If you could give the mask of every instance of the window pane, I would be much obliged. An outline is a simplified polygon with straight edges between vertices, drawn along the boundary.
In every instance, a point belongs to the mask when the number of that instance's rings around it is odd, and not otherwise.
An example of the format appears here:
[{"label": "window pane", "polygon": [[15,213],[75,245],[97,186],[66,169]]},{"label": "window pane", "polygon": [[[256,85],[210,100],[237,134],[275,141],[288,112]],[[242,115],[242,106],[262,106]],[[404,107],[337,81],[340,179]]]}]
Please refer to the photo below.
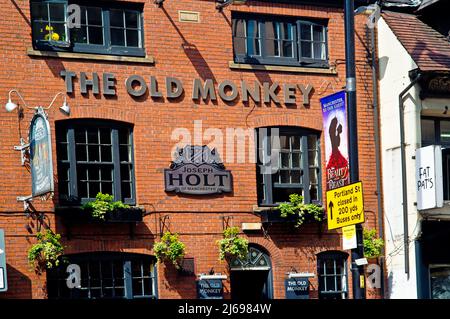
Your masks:
[{"label": "window pane", "polygon": [[311,185],[313,186],[310,187],[310,197],[311,201],[315,201],[319,200],[319,197],[318,188],[319,187]]},{"label": "window pane", "polygon": [[288,153],[280,153],[281,159],[281,167],[285,168],[289,168],[290,167],[290,163],[289,160],[290,154]]},{"label": "window pane", "polygon": [[87,159],[91,162],[99,162],[100,160],[99,151],[99,147],[95,145],[93,146],[89,145],[91,146],[88,146],[88,155],[89,159]]},{"label": "window pane", "polygon": [[38,40],[46,40],[49,38],[47,37],[48,31],[46,31],[46,26],[49,24],[46,22],[34,22],[33,25],[33,38],[35,41]]},{"label": "window pane", "polygon": [[313,168],[315,169],[309,169],[309,173],[310,183],[313,184],[317,184],[318,182],[317,169]]},{"label": "window pane", "polygon": [[440,124],[440,129],[441,145],[450,145],[450,121],[441,121]]},{"label": "window pane", "polygon": [[95,27],[89,26],[88,30],[89,34],[89,43],[92,44],[103,45],[104,41],[103,40],[103,28],[101,27]]},{"label": "window pane", "polygon": [[280,24],[282,25],[283,36],[282,38],[286,40],[293,40],[293,25],[290,23],[284,23]]},{"label": "window pane", "polygon": [[291,41],[283,41],[283,57],[293,57],[293,42]]},{"label": "window pane", "polygon": [[87,131],[88,143],[97,144],[99,143],[98,134],[98,130],[96,129],[88,129]]},{"label": "window pane", "polygon": [[101,146],[101,161],[104,162],[112,162],[112,147],[110,146]]},{"label": "window pane", "polygon": [[305,24],[301,24],[300,33],[300,38],[303,40],[312,40],[311,33],[311,25]]},{"label": "window pane", "polygon": [[318,41],[323,42],[324,40],[324,28],[321,26],[313,26],[313,39],[314,41]]},{"label": "window pane", "polygon": [[67,40],[66,35],[66,27],[65,23],[58,23],[52,22],[50,28],[49,26],[50,29],[44,37],[45,40],[58,41],[65,41]]},{"label": "window pane", "polygon": [[125,46],[125,41],[124,30],[122,29],[111,29],[111,44],[114,45],[121,46]]},{"label": "window pane", "polygon": [[89,198],[95,198],[96,196],[100,191],[100,183],[98,182],[89,182]]},{"label": "window pane", "polygon": [[87,155],[86,146],[84,145],[76,145],[76,158],[77,162],[83,161],[87,161]]},{"label": "window pane", "polygon": [[130,130],[128,129],[119,129],[119,144],[130,144],[130,138],[129,140],[130,134]]},{"label": "window pane", "polygon": [[91,181],[99,181],[100,179],[100,170],[96,167],[92,167],[88,168],[88,179]]},{"label": "window pane", "polygon": [[88,7],[87,10],[88,24],[91,25],[101,26],[103,25],[102,18],[102,12],[101,8]]},{"label": "window pane", "polygon": [[50,20],[53,22],[64,22],[65,20],[65,4],[61,3],[50,3],[49,6],[50,16]]},{"label": "window pane", "polygon": [[86,143],[86,134],[85,130],[81,129],[75,129],[75,142],[78,143]]},{"label": "window pane", "polygon": [[126,146],[121,145],[120,147],[119,145],[120,157],[120,161],[123,162],[131,162],[131,158],[130,147],[125,145]]},{"label": "window pane", "polygon": [[301,183],[301,171],[299,170],[292,170],[291,173],[291,182],[295,184],[295,183],[297,184]]},{"label": "window pane", "polygon": [[312,44],[311,42],[307,42],[303,41],[302,43],[301,41],[301,57],[308,58],[312,58]]},{"label": "window pane", "polygon": [[321,43],[314,43],[314,58],[316,59],[325,60],[325,44]]},{"label": "window pane", "polygon": [[67,148],[68,144],[64,143],[58,143],[57,146],[57,157],[59,161],[69,160],[68,159],[68,152]]},{"label": "window pane", "polygon": [[124,181],[130,181],[131,174],[131,169],[130,165],[125,164],[127,165],[122,164],[121,167],[121,180]]},{"label": "window pane", "polygon": [[125,14],[126,27],[129,28],[138,28],[138,20],[139,16],[138,13],[134,12],[126,11]]},{"label": "window pane", "polygon": [[121,185],[121,190],[122,194],[121,199],[122,201],[126,199],[131,198],[131,183],[126,182],[122,182]]},{"label": "window pane", "polygon": [[290,182],[289,174],[289,170],[282,170],[279,172],[280,178],[280,183],[285,184],[289,184]]},{"label": "window pane", "polygon": [[144,281],[140,278],[136,278],[138,279],[133,279],[132,283],[133,289],[133,296],[142,296],[143,294],[142,286],[143,282]]},{"label": "window pane", "polygon": [[101,183],[101,191],[104,195],[105,194],[115,195],[113,191],[113,184],[112,182],[110,183]]},{"label": "window pane", "polygon": [[127,46],[132,47],[139,47],[139,31],[135,30],[127,30],[126,33],[127,39],[126,37],[127,42]]},{"label": "window pane", "polygon": [[237,55],[245,55],[246,53],[245,38],[245,20],[241,19],[234,19],[233,22],[233,37],[234,53]]},{"label": "window pane", "polygon": [[422,143],[422,147],[425,146],[431,145],[435,143],[435,131],[434,120],[425,119],[421,119],[421,127]]},{"label": "window pane", "polygon": [[47,3],[32,2],[31,5],[31,12],[33,19],[43,20],[48,21],[48,10]]},{"label": "window pane", "polygon": [[300,163],[301,153],[292,153],[292,167],[296,168],[300,167]]},{"label": "window pane", "polygon": [[86,26],[82,26],[79,28],[73,28],[72,27],[70,35],[71,34],[72,41],[75,43],[87,43],[87,28]]},{"label": "window pane", "polygon": [[101,180],[104,181],[111,181],[113,180],[112,175],[113,170],[108,164],[108,167],[102,167],[100,170],[101,176]]},{"label": "window pane", "polygon": [[121,10],[112,9],[111,11],[110,9],[110,25],[114,27],[124,27],[124,20],[123,11]]},{"label": "window pane", "polygon": [[260,45],[258,37],[259,37],[259,33],[258,22],[253,20],[247,22],[247,54],[250,55],[260,55]]},{"label": "window pane", "polygon": [[279,23],[273,22],[266,22],[265,25],[265,42],[266,54],[270,56],[280,56],[280,41],[278,40],[280,37]]},{"label": "window pane", "polygon": [[103,144],[111,144],[111,129],[100,128],[100,143]]},{"label": "window pane", "polygon": [[289,200],[289,195],[294,193],[296,194],[303,195],[303,190],[300,188],[274,188],[273,191],[273,197],[274,203],[288,202]]},{"label": "window pane", "polygon": [[292,149],[295,150],[300,150],[300,143],[301,137],[299,136],[293,136],[291,137]]}]

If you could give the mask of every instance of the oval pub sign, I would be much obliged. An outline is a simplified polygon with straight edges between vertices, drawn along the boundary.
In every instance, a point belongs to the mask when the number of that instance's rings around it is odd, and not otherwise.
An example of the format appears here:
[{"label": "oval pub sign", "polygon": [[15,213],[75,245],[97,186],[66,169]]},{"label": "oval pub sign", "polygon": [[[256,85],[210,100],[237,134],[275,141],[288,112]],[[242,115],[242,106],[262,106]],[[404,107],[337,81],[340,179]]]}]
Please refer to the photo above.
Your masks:
[{"label": "oval pub sign", "polygon": [[232,178],[231,171],[225,169],[216,149],[211,149],[206,146],[194,146],[188,145],[182,148],[177,148],[176,152],[176,156],[169,169],[165,169],[164,173],[165,179],[165,191],[197,195],[214,194],[228,192],[232,192]]}]

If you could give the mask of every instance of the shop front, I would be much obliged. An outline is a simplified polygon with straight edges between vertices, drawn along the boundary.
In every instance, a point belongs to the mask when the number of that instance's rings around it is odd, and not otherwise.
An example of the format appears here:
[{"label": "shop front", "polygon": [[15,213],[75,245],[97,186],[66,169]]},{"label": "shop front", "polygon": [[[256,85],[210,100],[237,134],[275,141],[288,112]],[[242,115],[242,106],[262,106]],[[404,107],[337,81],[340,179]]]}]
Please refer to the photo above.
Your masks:
[{"label": "shop front", "polygon": [[[345,76],[342,8],[333,1],[323,1],[313,6],[283,2],[248,2],[247,6],[232,5],[219,11],[213,2],[193,1],[165,1],[161,6],[129,0],[120,5],[112,2],[78,3],[82,15],[79,28],[70,28],[66,8],[73,2],[31,0],[17,6],[9,4],[5,12],[15,19],[15,26],[0,41],[14,41],[21,51],[6,49],[7,59],[14,59],[14,68],[7,62],[0,71],[0,79],[10,79],[10,73],[20,74],[0,88],[0,95],[9,101],[0,122],[2,166],[5,172],[0,205],[0,228],[4,230],[7,255],[8,292],[0,294],[0,298],[44,298],[59,299],[154,298],[295,299],[351,299],[350,258],[343,248],[340,230],[327,230],[325,218],[325,191],[348,181],[348,157],[345,112],[330,112],[324,119],[321,99],[338,93],[345,109]],[[367,211],[377,212],[376,165],[374,161],[374,127],[370,93],[363,91],[371,83],[370,66],[364,62],[359,67],[364,71],[358,75],[358,117],[361,121],[359,145],[360,171]],[[292,197],[320,212],[305,221],[280,215],[279,204],[289,202]],[[231,258],[219,248],[218,241],[225,239],[227,231],[236,228],[238,237],[248,243],[246,254]],[[34,117],[36,104],[47,124],[46,144],[32,143],[27,131]],[[58,258],[43,264],[39,252],[40,234],[57,246]],[[31,185],[36,185],[37,175],[42,177],[46,188],[27,197]],[[367,214],[364,226],[378,228],[376,214]],[[366,34],[365,17],[357,18],[357,32]],[[177,244],[178,251],[167,251],[163,237]],[[28,163],[36,164],[31,176],[27,169]],[[357,50],[360,60],[367,59],[362,50]],[[379,297],[379,290],[375,290],[367,297]],[[34,160],[28,158],[30,146]]]}]

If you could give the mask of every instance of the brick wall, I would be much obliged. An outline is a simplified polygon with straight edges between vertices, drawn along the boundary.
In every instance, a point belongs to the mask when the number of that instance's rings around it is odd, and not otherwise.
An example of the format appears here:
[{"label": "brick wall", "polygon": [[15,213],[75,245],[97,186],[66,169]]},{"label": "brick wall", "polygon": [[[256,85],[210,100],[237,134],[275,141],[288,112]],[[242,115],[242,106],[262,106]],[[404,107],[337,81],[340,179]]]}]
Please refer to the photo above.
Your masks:
[{"label": "brick wall", "polygon": [[[67,253],[90,251],[128,251],[151,254],[153,242],[159,234],[159,218],[168,214],[171,230],[180,233],[182,241],[186,243],[188,257],[195,257],[196,273],[206,272],[212,267],[218,272],[227,272],[225,264],[219,261],[216,240],[221,238],[223,216],[232,216],[231,225],[240,226],[242,222],[260,222],[259,217],[252,213],[253,205],[257,204],[255,165],[250,163],[226,163],[226,168],[232,171],[234,183],[234,193],[221,196],[180,196],[164,192],[163,169],[169,166],[175,141],[171,141],[171,132],[180,126],[192,130],[194,120],[202,120],[203,129],[232,127],[251,128],[273,125],[292,125],[322,130],[322,118],[319,98],[342,89],[345,83],[343,11],[333,8],[253,2],[249,5],[228,7],[221,12],[216,11],[213,2],[192,0],[166,1],[161,9],[147,0],[144,9],[144,29],[146,53],[157,61],[153,65],[132,63],[37,57],[27,55],[27,49],[32,47],[29,0],[0,0],[2,9],[0,25],[0,98],[6,103],[9,89],[18,88],[30,106],[47,105],[56,93],[65,90],[64,81],[59,75],[61,70],[80,72],[114,73],[117,79],[117,95],[113,98],[106,98],[102,95],[81,95],[78,80],[74,85],[75,92],[67,98],[72,112],[68,118],[55,107],[48,111],[54,140],[55,121],[79,118],[104,118],[128,122],[134,125],[134,148],[137,203],[145,207],[149,213],[136,228],[134,237],[130,239],[128,227],[123,225],[89,225],[71,227],[69,240],[67,227],[53,212],[58,200],[33,201],[35,211],[45,213],[45,222],[63,236]],[[337,75],[234,70],[229,68],[229,61],[233,60],[231,29],[231,10],[329,19],[329,61],[337,70]],[[24,216],[22,203],[16,202],[16,196],[31,194],[29,171],[20,165],[20,154],[12,149],[18,144],[20,135],[25,136],[33,112],[29,109],[22,120],[18,121],[17,112],[7,113],[2,106],[0,120],[0,228],[5,228],[9,291],[0,298],[45,298],[45,275],[38,276],[27,266],[26,251],[35,240],[34,236],[38,222]],[[299,271],[316,272],[315,254],[321,251],[341,248],[341,240],[337,231],[327,231],[324,225],[321,230],[314,224],[295,229],[287,225],[269,227],[266,237],[261,231],[243,235],[250,241],[263,247],[271,256],[275,298],[284,298],[284,275],[293,267]],[[301,84],[311,83],[314,87],[310,107],[305,107],[300,103],[293,107],[236,103],[193,101],[190,97],[193,78],[213,79],[216,83],[226,79],[237,83],[241,80]],[[371,81],[371,71],[366,56],[366,34],[363,17],[357,17],[356,26],[358,117],[360,176],[364,184],[366,227],[376,227],[376,182]],[[171,101],[166,98],[154,100],[147,96],[135,99],[126,92],[124,83],[127,76],[135,74],[142,75],[147,81],[151,75],[158,79],[163,89],[165,76],[176,77],[183,82],[185,93],[181,98]],[[175,271],[158,265],[158,289],[160,298],[195,298],[195,277],[179,277]],[[182,23],[178,21],[178,10],[200,11],[201,23]],[[317,281],[315,277],[312,281],[312,296],[317,296]],[[29,222],[33,228],[32,235],[24,228]],[[225,293],[229,293],[229,282],[225,281]],[[326,161],[322,150],[322,164]],[[57,156],[54,152],[55,168]],[[301,98],[297,91],[297,101]]]}]

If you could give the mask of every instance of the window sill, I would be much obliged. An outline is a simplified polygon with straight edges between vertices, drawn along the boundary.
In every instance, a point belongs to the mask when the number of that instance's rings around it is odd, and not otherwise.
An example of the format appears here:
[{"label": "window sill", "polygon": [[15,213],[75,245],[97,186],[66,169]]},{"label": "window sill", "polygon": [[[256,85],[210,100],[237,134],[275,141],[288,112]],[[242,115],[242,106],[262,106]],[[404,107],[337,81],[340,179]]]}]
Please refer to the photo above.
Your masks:
[{"label": "window sill", "polygon": [[231,61],[230,60],[229,65],[229,69],[247,70],[264,71],[278,71],[283,72],[304,73],[325,74],[329,74],[333,75],[337,74],[336,68],[318,68],[298,67],[286,66],[264,65],[239,63]]},{"label": "window sill", "polygon": [[44,57],[64,58],[71,59],[94,60],[110,61],[121,62],[135,63],[148,64],[154,64],[155,62],[153,56],[141,57],[137,57],[121,56],[111,55],[91,54],[85,53],[63,52],[47,51],[35,50],[31,48],[27,48],[27,56]]}]

